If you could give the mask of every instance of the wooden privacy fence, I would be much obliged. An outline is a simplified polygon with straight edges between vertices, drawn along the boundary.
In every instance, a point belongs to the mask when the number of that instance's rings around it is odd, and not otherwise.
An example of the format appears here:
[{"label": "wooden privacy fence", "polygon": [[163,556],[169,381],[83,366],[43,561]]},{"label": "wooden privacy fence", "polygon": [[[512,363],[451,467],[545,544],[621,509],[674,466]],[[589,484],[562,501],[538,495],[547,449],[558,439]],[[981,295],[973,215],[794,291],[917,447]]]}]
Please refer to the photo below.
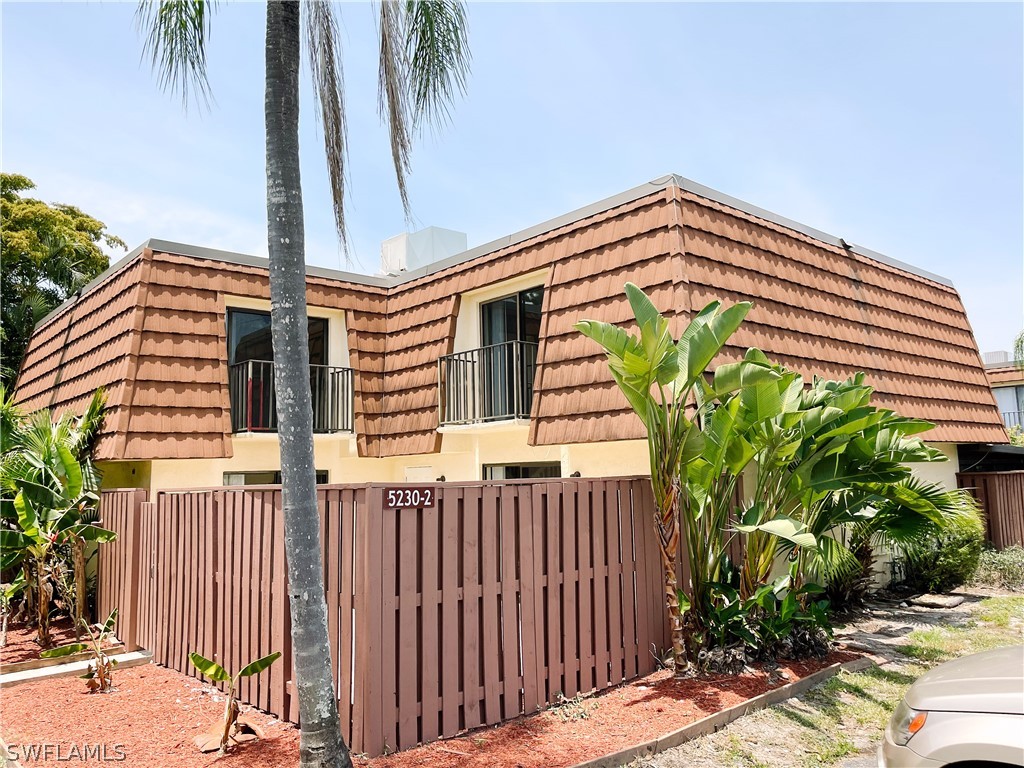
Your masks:
[{"label": "wooden privacy fence", "polygon": [[[651,649],[668,645],[649,480],[643,478],[437,484],[435,508],[387,509],[381,485],[323,486],[319,493],[332,668],[344,735],[355,751],[375,755],[530,713],[564,696],[608,687],[655,669]],[[280,489],[274,487],[159,492],[151,502],[137,491],[103,492],[103,522],[121,534],[117,544],[100,549],[99,612],[121,608],[120,634],[126,641],[151,650],[156,662],[194,676],[186,655],[195,650],[236,670],[252,659],[280,649],[284,659],[241,685],[241,700],[297,723],[298,705],[292,684],[292,661]]]},{"label": "wooden privacy fence", "polygon": [[1005,471],[982,473],[961,473],[957,475],[958,487],[969,489],[984,510],[987,522],[987,537],[994,547],[1000,550],[1013,545],[1024,546],[1024,471]]}]

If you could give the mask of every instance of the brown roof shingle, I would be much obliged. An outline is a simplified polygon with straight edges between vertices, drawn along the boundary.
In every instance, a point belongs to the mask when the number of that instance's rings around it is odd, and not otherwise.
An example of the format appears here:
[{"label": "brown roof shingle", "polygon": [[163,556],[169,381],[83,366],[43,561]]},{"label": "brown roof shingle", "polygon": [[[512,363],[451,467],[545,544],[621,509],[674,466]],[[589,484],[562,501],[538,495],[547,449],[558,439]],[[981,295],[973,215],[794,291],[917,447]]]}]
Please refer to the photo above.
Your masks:
[{"label": "brown roof shingle", "polygon": [[[547,278],[530,434],[531,445],[642,438],[641,426],[612,382],[602,354],[572,326],[584,317],[629,325],[632,315],[622,289],[626,280],[639,284],[668,313],[676,330],[709,301],[753,301],[754,309],[717,362],[736,358],[750,345],[804,374],[840,378],[865,370],[882,405],[938,423],[929,439],[946,442],[1004,442],[1006,438],[960,297],[950,285],[796,224],[707,192],[698,185],[671,178],[494,245],[392,282],[313,269],[307,279],[309,305],[344,310],[351,364],[355,371],[357,445],[361,456],[389,456],[439,451],[437,359],[453,350],[460,293],[545,269]],[[153,240],[157,247],[141,251],[85,294],[44,321],[32,338],[19,381],[17,398],[25,408],[80,408],[97,385],[108,385],[111,411],[99,457],[133,459],[231,455],[224,314],[226,294],[269,299],[266,267],[259,260],[182,247],[186,254]]]}]

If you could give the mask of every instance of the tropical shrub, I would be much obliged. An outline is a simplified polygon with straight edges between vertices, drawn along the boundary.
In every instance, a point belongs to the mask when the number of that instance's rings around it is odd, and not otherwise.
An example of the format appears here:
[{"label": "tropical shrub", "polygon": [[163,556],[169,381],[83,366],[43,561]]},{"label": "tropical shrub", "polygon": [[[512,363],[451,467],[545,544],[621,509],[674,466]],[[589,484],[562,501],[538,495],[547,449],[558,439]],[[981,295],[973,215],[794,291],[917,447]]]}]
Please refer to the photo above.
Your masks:
[{"label": "tropical shrub", "polygon": [[5,647],[7,643],[8,622],[12,611],[12,604],[14,600],[26,587],[26,583],[22,572],[18,572],[10,583],[6,583],[0,584],[0,648]]},{"label": "tropical shrub", "polygon": [[[715,301],[694,318],[675,342],[667,321],[638,287],[627,283],[626,291],[640,331],[639,338],[605,323],[583,321],[575,327],[605,348],[613,377],[646,427],[666,597],[677,674],[705,648],[722,645],[727,637],[749,645],[748,630],[766,653],[789,653],[792,643],[815,651],[827,646],[828,622],[820,587],[808,587],[870,568],[870,549],[877,544],[903,545],[943,531],[949,525],[978,519],[976,507],[965,491],[950,491],[914,478],[908,464],[948,460],[918,436],[933,425],[874,406],[863,372],[843,381],[811,380],[770,362],[761,351],[750,348],[741,360],[704,371],[751,308],[746,302],[723,311]],[[767,584],[777,563],[785,557],[791,564],[791,576],[782,590]],[[676,585],[675,560],[681,538],[685,544],[690,583]],[[743,535],[744,553],[736,575],[727,556],[735,537]],[[740,495],[746,473],[748,493]]]},{"label": "tropical shrub", "polygon": [[827,599],[821,599],[822,587],[810,583],[796,589],[791,588],[793,575],[789,574],[762,586],[751,597],[743,598],[735,587],[721,583],[712,584],[711,602],[706,635],[697,656],[698,665],[703,671],[733,673],[740,672],[748,659],[805,658],[810,656],[823,657],[830,651],[832,634]]},{"label": "tropical shrub", "polygon": [[977,569],[974,575],[973,582],[978,584],[1016,591],[1024,591],[1024,548],[1017,546],[1013,546],[1000,550],[984,548],[980,555]]},{"label": "tropical shrub", "polygon": [[233,676],[219,664],[194,652],[189,654],[189,659],[199,672],[212,681],[227,683],[227,697],[222,721],[213,737],[209,734],[198,736],[195,741],[200,750],[205,752],[217,749],[219,755],[224,755],[228,748],[229,742],[241,740],[245,735],[260,736],[257,728],[252,724],[239,719],[239,708],[236,696],[237,685],[240,678],[256,674],[268,668],[281,656],[281,652],[275,652],[250,663]]},{"label": "tropical shrub", "polygon": [[940,532],[922,537],[916,541],[905,544],[903,548],[902,569],[906,586],[916,591],[929,592],[947,592],[969,581],[977,570],[984,540],[984,527],[978,518],[961,520],[947,526]]},{"label": "tropical shrub", "polygon": [[692,543],[701,536],[696,529],[704,521],[688,516],[683,518],[680,532],[680,502],[689,466],[706,448],[698,425],[686,415],[686,406],[698,383],[720,396],[764,377],[776,376],[767,366],[752,362],[722,366],[722,375],[710,385],[703,381],[705,371],[752,306],[743,302],[723,310],[719,302],[710,303],[694,317],[676,341],[669,330],[669,323],[640,288],[628,282],[624,287],[639,329],[639,337],[607,323],[584,319],[574,327],[604,348],[613,378],[646,428],[655,508],[655,525],[661,554],[666,608],[671,631],[675,672],[681,676],[689,665],[687,641],[704,630],[707,584],[715,579],[704,563],[691,563],[692,589],[698,596],[691,611],[680,605],[675,565],[681,536],[688,542],[688,556],[692,559],[697,555]]},{"label": "tropical shrub", "polygon": [[[6,570],[20,565],[25,574],[27,598],[34,609],[38,643],[45,648],[50,645],[49,625],[51,600],[62,590],[74,599],[70,608],[77,635],[86,616],[86,548],[88,544],[113,540],[116,534],[99,526],[98,497],[100,477],[90,458],[91,448],[102,422],[104,397],[102,389],[96,392],[84,414],[78,418],[66,413],[55,420],[47,409],[26,417],[20,414],[0,387],[0,420],[4,429],[3,453],[0,457],[0,568]],[[66,573],[73,573],[74,590],[59,587]]]},{"label": "tropical shrub", "polygon": [[90,693],[106,693],[111,691],[113,683],[112,676],[117,660],[109,656],[104,649],[105,643],[112,637],[117,618],[117,610],[115,607],[102,625],[91,626],[83,620],[82,625],[89,638],[89,643],[76,642],[41,652],[41,658],[60,658],[88,651],[92,654],[92,659],[86,673],[80,676],[84,680]]}]

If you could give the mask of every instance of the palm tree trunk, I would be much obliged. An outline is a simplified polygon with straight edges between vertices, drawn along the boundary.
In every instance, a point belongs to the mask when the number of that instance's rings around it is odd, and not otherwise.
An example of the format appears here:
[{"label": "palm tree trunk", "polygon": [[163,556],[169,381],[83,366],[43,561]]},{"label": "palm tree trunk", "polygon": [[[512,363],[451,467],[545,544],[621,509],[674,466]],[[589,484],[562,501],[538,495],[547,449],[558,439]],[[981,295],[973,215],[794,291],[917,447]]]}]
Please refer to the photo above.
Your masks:
[{"label": "palm tree trunk", "polygon": [[265,109],[268,230],[274,366],[281,462],[284,526],[290,604],[293,662],[300,713],[300,765],[305,768],[352,765],[341,731],[332,678],[319,529],[319,514],[316,494],[305,283],[304,232],[298,141],[300,46],[300,10],[298,1],[267,3]]},{"label": "palm tree trunk", "polygon": [[673,480],[667,483],[667,491],[658,508],[656,521],[659,538],[659,546],[663,570],[664,596],[671,637],[674,675],[679,678],[688,671],[689,665],[687,656],[683,618],[678,599],[678,585],[676,571],[676,560],[679,544],[679,513],[678,509],[680,488],[678,480]]}]

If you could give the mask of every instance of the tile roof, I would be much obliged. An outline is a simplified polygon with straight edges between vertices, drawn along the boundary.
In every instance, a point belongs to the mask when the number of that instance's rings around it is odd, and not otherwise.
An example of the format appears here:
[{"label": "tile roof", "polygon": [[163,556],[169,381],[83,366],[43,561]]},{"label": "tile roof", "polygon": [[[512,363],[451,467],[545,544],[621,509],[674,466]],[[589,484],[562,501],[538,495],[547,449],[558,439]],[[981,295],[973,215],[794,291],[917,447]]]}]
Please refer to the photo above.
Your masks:
[{"label": "tile roof", "polygon": [[1015,384],[1024,384],[1024,369],[1015,364],[1008,363],[997,366],[987,367],[986,374],[992,386],[1008,385]]},{"label": "tile roof", "polygon": [[[461,292],[548,269],[529,443],[533,445],[642,438],[641,426],[612,382],[600,351],[572,328],[576,320],[588,318],[628,324],[632,316],[621,287],[628,279],[646,289],[679,327],[710,300],[752,300],[756,306],[717,362],[734,359],[751,345],[807,376],[845,377],[860,369],[867,372],[882,405],[938,423],[929,439],[945,442],[1006,442],[1006,437],[961,300],[948,281],[733,199],[673,175],[524,231],[399,277],[372,277],[310,267],[307,277],[309,305],[345,310],[351,365],[356,371],[356,429],[360,456],[389,456],[439,451],[437,358],[452,351]],[[31,339],[16,394],[24,408],[79,408],[97,385],[108,385],[111,410],[99,457],[133,459],[231,455],[224,314],[226,294],[268,299],[267,260],[152,239],[43,321]]]}]

